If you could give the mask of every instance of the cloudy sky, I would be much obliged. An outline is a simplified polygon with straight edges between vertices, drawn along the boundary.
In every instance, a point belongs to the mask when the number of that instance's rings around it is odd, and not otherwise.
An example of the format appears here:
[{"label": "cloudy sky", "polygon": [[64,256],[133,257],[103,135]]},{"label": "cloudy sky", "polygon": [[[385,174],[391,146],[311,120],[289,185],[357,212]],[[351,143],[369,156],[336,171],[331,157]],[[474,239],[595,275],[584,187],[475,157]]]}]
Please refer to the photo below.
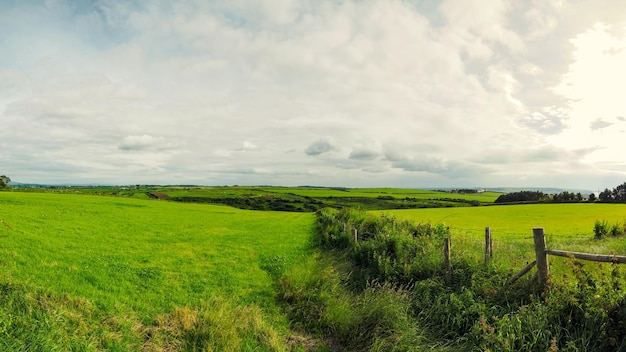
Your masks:
[{"label": "cloudy sky", "polygon": [[626,8],[620,0],[489,0],[191,0],[171,1],[107,0],[0,0],[0,172],[19,182],[132,184],[139,183],[224,185],[245,184],[423,187],[551,186],[594,190],[614,187],[626,180]]}]

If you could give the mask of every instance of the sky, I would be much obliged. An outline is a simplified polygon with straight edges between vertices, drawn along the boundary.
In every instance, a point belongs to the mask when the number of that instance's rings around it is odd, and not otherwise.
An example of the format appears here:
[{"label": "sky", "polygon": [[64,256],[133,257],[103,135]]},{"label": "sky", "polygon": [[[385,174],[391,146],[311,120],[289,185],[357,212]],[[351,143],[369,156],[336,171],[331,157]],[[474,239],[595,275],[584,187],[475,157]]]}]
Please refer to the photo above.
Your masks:
[{"label": "sky", "polygon": [[596,190],[615,187],[626,180],[626,8],[620,0],[438,0],[161,0],[0,0],[0,172],[19,182],[94,184],[309,185],[356,187],[553,187]]}]

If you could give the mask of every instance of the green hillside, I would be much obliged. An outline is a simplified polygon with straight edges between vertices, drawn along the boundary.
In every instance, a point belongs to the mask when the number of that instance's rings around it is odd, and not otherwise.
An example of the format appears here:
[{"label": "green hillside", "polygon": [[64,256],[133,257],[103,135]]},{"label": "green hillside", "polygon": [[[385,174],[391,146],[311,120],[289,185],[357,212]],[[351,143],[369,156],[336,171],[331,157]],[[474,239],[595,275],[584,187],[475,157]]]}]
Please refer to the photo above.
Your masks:
[{"label": "green hillside", "polygon": [[[95,350],[131,350],[202,346],[214,342],[216,350],[237,350],[243,346],[272,350],[285,345],[288,337],[288,323],[281,314],[276,302],[273,282],[282,271],[311,254],[307,246],[313,223],[312,214],[246,211],[220,206],[200,205],[81,195],[3,192],[0,196],[0,283],[0,345],[11,350],[52,350],[56,349]],[[212,326],[198,325],[200,316],[220,315],[239,310],[251,316],[250,326],[236,326],[237,322],[214,321]],[[225,331],[233,328],[242,341],[230,341],[232,337],[193,337],[197,333],[210,334],[212,328]],[[171,320],[182,319],[181,326],[168,325]]]}]

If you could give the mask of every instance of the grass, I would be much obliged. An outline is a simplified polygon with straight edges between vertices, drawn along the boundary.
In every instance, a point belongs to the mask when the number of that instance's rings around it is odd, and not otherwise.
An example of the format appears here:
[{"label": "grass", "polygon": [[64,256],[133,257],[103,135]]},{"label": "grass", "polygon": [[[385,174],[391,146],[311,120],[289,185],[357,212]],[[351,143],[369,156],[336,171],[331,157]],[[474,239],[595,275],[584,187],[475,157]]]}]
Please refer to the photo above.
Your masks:
[{"label": "grass", "polygon": [[[492,204],[500,194],[495,192],[469,193],[459,193],[431,190],[381,188],[355,188],[293,187],[261,186],[220,186],[216,187],[198,186],[154,186],[136,185],[131,186],[75,187],[67,188],[61,187],[44,189],[44,191],[59,193],[73,193],[107,195],[145,199],[149,198],[147,192],[157,192],[168,196],[172,200],[187,202],[224,204],[245,209],[303,211],[311,212],[327,206],[334,207],[356,207],[366,209],[391,209],[464,206],[484,204]],[[23,191],[34,191],[31,189],[19,189]]]},{"label": "grass", "polygon": [[[577,204],[547,204],[515,205],[460,208],[406,210],[396,210],[373,213],[380,214],[388,214],[396,217],[400,220],[428,223],[442,223],[449,227],[454,244],[453,254],[479,261],[483,260],[485,227],[490,227],[492,232],[494,253],[493,264],[512,271],[520,269],[527,263],[535,259],[532,227],[543,227],[546,234],[546,243],[548,248],[601,254],[626,254],[626,242],[621,238],[607,238],[601,241],[594,239],[594,225],[597,220],[605,220],[609,223],[623,223],[626,218],[626,204],[575,203]],[[564,275],[572,274],[565,258],[549,257],[556,280],[562,280]],[[586,262],[585,267],[598,269],[598,264]],[[610,266],[602,265],[600,267],[608,270]]]},{"label": "grass", "polygon": [[[355,297],[359,298],[368,283],[375,282],[377,293],[385,292],[385,287],[394,287],[391,297],[408,297],[410,309],[393,318],[399,321],[417,321],[427,336],[435,335],[442,345],[458,350],[479,351],[491,350],[504,351],[570,351],[589,350],[620,351],[626,349],[626,335],[623,329],[626,323],[626,281],[621,274],[623,270],[620,265],[593,263],[586,264],[571,258],[550,258],[552,275],[544,291],[527,276],[513,284],[507,282],[526,248],[518,241],[502,240],[509,248],[500,247],[492,264],[485,266],[482,260],[482,249],[467,250],[479,241],[468,236],[456,236],[453,227],[401,221],[392,217],[348,210],[326,210],[318,213],[317,235],[323,245],[341,261],[349,273],[346,285],[353,288]],[[443,262],[442,240],[452,236],[452,281],[447,283]],[[599,247],[616,242],[593,239],[592,231],[585,240],[588,246],[593,242]],[[385,314],[380,313],[366,319],[371,326],[383,323]],[[575,209],[570,208],[571,217],[562,219],[568,226],[577,222]],[[402,331],[411,336],[413,332],[401,323],[393,330]],[[567,245],[571,238],[561,239],[555,236],[554,244]],[[354,241],[350,228],[356,228],[360,235],[358,241]],[[386,313],[393,312],[392,308],[383,304]],[[525,252],[527,262],[535,258]],[[406,345],[399,350],[409,350]],[[402,338],[391,338],[398,342]]]},{"label": "grass", "polygon": [[544,227],[546,232],[560,237],[593,235],[593,227],[595,220],[622,221],[626,220],[626,204],[586,203],[576,203],[574,204],[540,204],[458,208],[406,210],[394,210],[381,212],[403,219],[420,222],[443,223],[449,226],[454,230],[472,236],[477,236],[484,233],[485,227],[490,227],[494,233],[494,237],[498,233],[507,238],[524,237],[532,234],[532,227]]},{"label": "grass", "polygon": [[[18,322],[23,320],[23,336],[11,329],[0,330],[0,342],[19,349],[50,350],[63,347],[68,340],[75,340],[77,349],[133,350],[141,347],[188,346],[195,333],[208,334],[206,317],[224,315],[215,306],[215,301],[254,320],[242,323],[256,328],[262,337],[277,333],[286,341],[289,326],[275,300],[274,282],[282,272],[312,254],[308,244],[313,222],[312,214],[244,211],[226,207],[79,195],[3,192],[0,196],[0,281],[5,283],[5,304],[0,310],[6,317],[13,314]],[[16,306],[25,311],[37,312],[47,318],[29,322],[25,315],[12,312]],[[57,326],[36,340],[27,330],[42,326]],[[253,336],[238,346],[266,346]],[[78,336],[70,335],[74,325],[88,326],[90,329],[76,330]],[[243,326],[240,331],[251,331],[249,326]],[[74,337],[59,337],[54,334],[64,334]],[[231,329],[235,322],[225,322]]]},{"label": "grass", "polygon": [[[421,350],[429,348],[515,350],[579,349],[592,342],[605,347],[624,342],[619,331],[590,331],[596,325],[605,329],[610,320],[622,325],[626,319],[606,315],[605,308],[618,302],[624,286],[619,269],[608,264],[578,264],[566,258],[549,258],[555,278],[550,296],[528,299],[526,278],[508,292],[503,282],[533,258],[532,227],[543,226],[548,234],[548,246],[595,253],[626,252],[622,238],[593,239],[597,219],[611,224],[626,219],[626,204],[547,204],[380,211],[365,213],[348,213],[343,221],[358,223],[360,244],[352,249],[350,231],[343,231],[340,223],[329,223],[329,237],[337,247],[321,254],[310,246],[316,223],[311,213],[248,211],[222,206],[135,199],[130,196],[100,197],[91,195],[17,192],[0,192],[0,350],[33,351],[71,350],[216,351],[267,351],[343,349],[348,351],[377,350]],[[235,197],[254,192],[298,193],[302,196],[342,194],[373,198],[383,196],[432,197],[433,191],[378,189],[340,190],[300,188],[214,187]],[[440,238],[449,234],[453,239],[453,288],[442,285]],[[494,238],[494,261],[488,269],[482,266],[484,226],[491,226]],[[170,188],[152,190],[160,192],[210,192],[204,189]],[[606,336],[607,345],[598,344],[598,336]],[[397,220],[385,215],[379,222],[373,215],[392,214]],[[449,196],[474,196],[444,193]],[[444,226],[422,225],[428,222]]]}]

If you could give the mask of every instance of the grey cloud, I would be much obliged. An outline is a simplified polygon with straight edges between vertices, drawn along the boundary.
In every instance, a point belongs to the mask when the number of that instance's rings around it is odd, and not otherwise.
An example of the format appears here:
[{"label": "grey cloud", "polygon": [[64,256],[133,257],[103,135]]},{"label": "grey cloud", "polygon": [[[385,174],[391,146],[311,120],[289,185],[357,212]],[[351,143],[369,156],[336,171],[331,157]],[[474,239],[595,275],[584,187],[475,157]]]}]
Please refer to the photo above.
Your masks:
[{"label": "grey cloud", "polygon": [[520,161],[529,162],[546,162],[562,160],[566,155],[565,151],[559,150],[555,148],[550,147],[548,148],[544,148],[539,150],[531,151],[522,157]]},{"label": "grey cloud", "polygon": [[156,137],[149,135],[146,134],[142,135],[130,135],[124,138],[122,142],[118,147],[119,150],[126,151],[159,150],[167,149],[169,145],[165,141],[164,137]]},{"label": "grey cloud", "polygon": [[431,154],[436,153],[440,153],[442,150],[441,146],[434,145],[434,144],[421,143],[413,144],[415,143],[401,145],[397,143],[389,143],[384,145],[383,155],[386,160],[393,162],[397,162],[409,160],[411,159],[410,154],[412,152],[429,153]]},{"label": "grey cloud", "polygon": [[525,163],[541,163],[564,162],[575,162],[596,151],[603,149],[600,147],[593,147],[570,150],[554,147],[556,146],[546,146],[541,148],[519,149],[504,151],[495,151],[485,152],[485,155],[478,158],[471,158],[474,163],[484,164],[507,165]]},{"label": "grey cloud", "polygon": [[412,160],[408,160],[400,162],[396,162],[392,163],[392,167],[412,172],[422,172],[440,175],[449,178],[454,179],[474,177],[481,174],[485,173],[488,169],[483,166],[454,160],[448,161],[435,158],[430,159]]},{"label": "grey cloud", "polygon": [[615,118],[619,121],[626,121],[626,118],[622,116],[618,116]]},{"label": "grey cloud", "polygon": [[337,163],[335,166],[340,169],[347,170],[360,170],[364,172],[376,174],[383,174],[389,171],[390,169],[389,165],[373,163],[362,162],[358,160],[355,162],[350,162],[346,163],[346,162]]},{"label": "grey cloud", "polygon": [[336,167],[341,169],[348,170],[360,169],[360,165],[359,165],[355,163],[348,163],[342,162],[336,164]]},{"label": "grey cloud", "polygon": [[406,160],[407,158],[406,154],[396,149],[386,149],[384,153],[384,156],[386,160],[394,162],[398,162]]},{"label": "grey cloud", "polygon": [[598,118],[590,123],[590,126],[591,130],[597,130],[605,128],[610,126],[614,124],[613,123],[606,121],[600,118]]},{"label": "grey cloud", "polygon": [[434,159],[428,160],[408,160],[393,162],[391,167],[402,169],[406,171],[417,172],[426,172],[439,174],[444,172],[446,170],[443,164],[442,160]]},{"label": "grey cloud", "polygon": [[305,149],[305,153],[310,156],[317,156],[331,151],[336,150],[336,147],[334,146],[327,140],[326,140],[321,139],[316,141],[311,144]]},{"label": "grey cloud", "polygon": [[353,149],[349,156],[349,159],[366,160],[373,160],[380,156],[380,154],[378,151],[363,147],[359,147],[361,148],[357,148]]}]

